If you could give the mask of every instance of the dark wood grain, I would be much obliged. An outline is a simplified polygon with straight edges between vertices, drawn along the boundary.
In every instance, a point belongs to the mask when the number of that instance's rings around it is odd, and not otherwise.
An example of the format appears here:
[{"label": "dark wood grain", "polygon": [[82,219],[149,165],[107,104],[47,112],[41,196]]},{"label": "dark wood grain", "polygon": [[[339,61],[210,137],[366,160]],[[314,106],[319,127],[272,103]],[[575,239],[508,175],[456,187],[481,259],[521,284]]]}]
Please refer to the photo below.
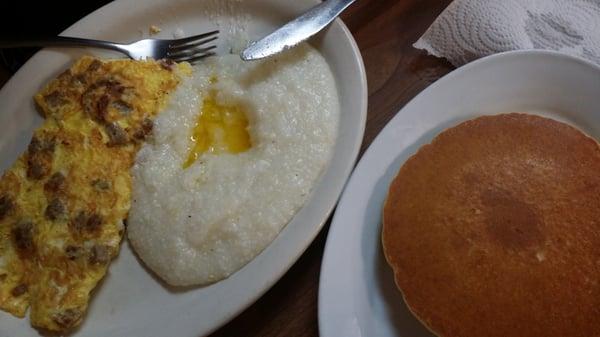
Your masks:
[{"label": "dark wood grain", "polygon": [[[412,44],[417,40],[438,15],[452,1],[448,0],[359,0],[343,14],[342,18],[353,34],[360,48],[366,68],[369,90],[369,103],[367,123],[361,154],[390,119],[412,98],[430,84],[453,69],[449,63],[433,57],[413,48]],[[253,305],[228,324],[214,333],[211,337],[252,336],[270,337],[275,336],[298,337],[318,336],[317,307],[319,273],[329,222],[300,259],[278,283]]]}]

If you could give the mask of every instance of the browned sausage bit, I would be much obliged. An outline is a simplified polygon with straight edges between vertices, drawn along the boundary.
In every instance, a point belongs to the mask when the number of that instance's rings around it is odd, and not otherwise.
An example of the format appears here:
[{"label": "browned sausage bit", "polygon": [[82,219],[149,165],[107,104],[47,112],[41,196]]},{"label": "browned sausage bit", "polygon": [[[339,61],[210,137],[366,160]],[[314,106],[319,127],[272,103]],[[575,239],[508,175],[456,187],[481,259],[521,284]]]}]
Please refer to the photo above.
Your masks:
[{"label": "browned sausage bit", "polygon": [[64,218],[66,214],[66,207],[63,201],[59,198],[53,198],[49,203],[46,209],[45,213],[45,217],[50,220],[56,220]]},{"label": "browned sausage bit", "polygon": [[98,231],[101,227],[103,220],[101,216],[95,213],[88,214],[84,211],[80,211],[77,215],[69,224],[70,229],[76,234],[81,234],[85,232],[90,233]]},{"label": "browned sausage bit", "polygon": [[14,226],[12,230],[12,235],[13,239],[17,252],[23,255],[30,255],[34,253],[35,249],[35,245],[33,240],[35,228],[33,223],[29,221],[21,221]]},{"label": "browned sausage bit", "polygon": [[142,122],[139,129],[133,135],[135,139],[140,140],[144,140],[146,139],[148,135],[150,135],[153,129],[153,122],[150,118],[145,118]]},{"label": "browned sausage bit", "polygon": [[70,308],[58,313],[53,315],[53,321],[58,325],[64,329],[67,329],[76,325],[76,323],[80,321],[82,317],[82,311],[78,309]]},{"label": "browned sausage bit", "polygon": [[45,139],[41,139],[37,136],[33,136],[28,147],[28,155],[34,155],[40,153],[53,153],[55,148],[55,141],[53,138]]},{"label": "browned sausage bit", "polygon": [[20,284],[11,290],[11,295],[14,297],[18,297],[22,295],[27,292],[28,288],[26,284]]},{"label": "browned sausage bit", "polygon": [[129,142],[129,138],[127,132],[121,127],[116,123],[111,123],[107,125],[105,129],[109,138],[108,146],[114,146],[123,145]]},{"label": "browned sausage bit", "polygon": [[110,258],[108,247],[104,245],[94,245],[91,249],[90,251],[89,262],[93,264],[105,264],[109,262]]},{"label": "browned sausage bit", "polygon": [[34,135],[28,147],[28,151],[26,156],[27,166],[27,174],[28,178],[35,179],[37,180],[49,175],[52,168],[52,158],[55,147],[55,143],[54,139],[48,139],[44,140]]},{"label": "browned sausage bit", "polygon": [[11,197],[7,195],[4,195],[0,196],[0,220],[2,220],[8,215],[12,212],[15,206],[13,201]]},{"label": "browned sausage bit", "polygon": [[71,260],[74,260],[81,256],[82,254],[83,249],[81,247],[70,245],[68,245],[65,249],[65,253],[67,257]]},{"label": "browned sausage bit", "polygon": [[56,173],[52,174],[44,186],[44,190],[47,192],[52,193],[56,193],[64,189],[65,181],[65,175],[60,172],[54,172]]},{"label": "browned sausage bit", "polygon": [[101,191],[100,192],[109,190],[111,187],[111,185],[109,181],[102,179],[94,179],[91,184],[97,191]]}]

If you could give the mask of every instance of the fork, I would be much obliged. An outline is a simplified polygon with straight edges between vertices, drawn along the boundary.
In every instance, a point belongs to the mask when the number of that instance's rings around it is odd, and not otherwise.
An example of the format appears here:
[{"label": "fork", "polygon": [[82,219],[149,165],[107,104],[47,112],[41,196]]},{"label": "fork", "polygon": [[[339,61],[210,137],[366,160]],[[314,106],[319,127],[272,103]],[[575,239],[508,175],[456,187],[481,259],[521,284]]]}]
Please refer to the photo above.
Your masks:
[{"label": "fork", "polygon": [[60,36],[19,41],[15,40],[10,41],[0,40],[0,48],[31,47],[91,47],[108,49],[120,52],[126,55],[132,59],[139,59],[152,58],[157,60],[166,58],[178,62],[186,62],[193,63],[209,56],[215,55],[214,49],[216,45],[205,46],[209,43],[217,39],[219,31],[215,30],[210,32],[178,39],[144,39],[128,44],[122,44],[106,41],[72,37]]}]

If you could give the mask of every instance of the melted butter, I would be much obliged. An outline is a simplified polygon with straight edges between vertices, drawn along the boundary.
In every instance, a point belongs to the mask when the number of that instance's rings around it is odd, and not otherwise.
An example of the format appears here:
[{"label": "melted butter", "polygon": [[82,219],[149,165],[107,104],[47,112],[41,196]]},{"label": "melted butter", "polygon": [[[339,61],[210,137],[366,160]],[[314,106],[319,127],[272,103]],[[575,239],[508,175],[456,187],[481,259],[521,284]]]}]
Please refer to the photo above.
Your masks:
[{"label": "melted butter", "polygon": [[183,165],[183,168],[187,168],[193,164],[202,153],[238,153],[246,151],[251,147],[251,143],[249,134],[247,130],[248,124],[248,120],[243,107],[239,104],[229,105],[222,105],[216,101],[216,92],[212,91],[203,99],[203,105],[190,137],[192,145],[187,159]]}]

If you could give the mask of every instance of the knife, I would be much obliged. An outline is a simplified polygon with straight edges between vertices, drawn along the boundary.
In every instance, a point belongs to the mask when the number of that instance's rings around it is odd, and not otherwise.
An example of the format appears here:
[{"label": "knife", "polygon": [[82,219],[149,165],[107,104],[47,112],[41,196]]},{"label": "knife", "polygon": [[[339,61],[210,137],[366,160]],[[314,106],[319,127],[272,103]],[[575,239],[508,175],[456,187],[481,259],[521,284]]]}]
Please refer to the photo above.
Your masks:
[{"label": "knife", "polygon": [[297,18],[291,21],[267,36],[253,43],[240,53],[241,58],[246,61],[261,59],[279,53],[292,47],[308,39],[320,31],[335,19],[338,15],[356,0],[327,0],[322,3],[312,8]]}]

